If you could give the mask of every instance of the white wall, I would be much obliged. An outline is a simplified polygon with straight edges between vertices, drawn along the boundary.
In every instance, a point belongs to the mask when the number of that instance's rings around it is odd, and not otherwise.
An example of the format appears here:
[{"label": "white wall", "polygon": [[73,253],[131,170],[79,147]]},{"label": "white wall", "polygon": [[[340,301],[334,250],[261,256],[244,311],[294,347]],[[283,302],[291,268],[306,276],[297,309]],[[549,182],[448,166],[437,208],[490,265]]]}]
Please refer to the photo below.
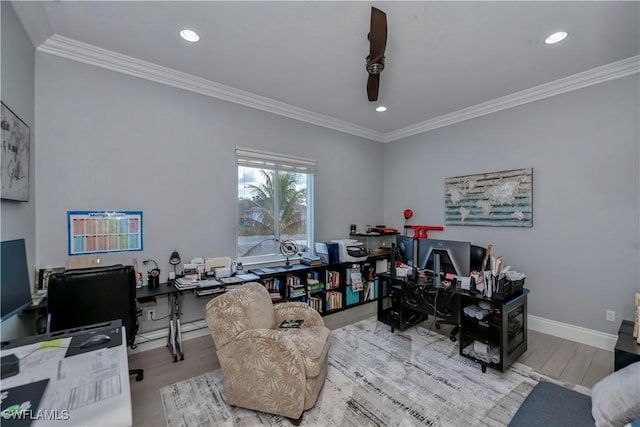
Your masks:
[{"label": "white wall", "polygon": [[[493,244],[495,254],[504,256],[506,264],[527,274],[525,286],[531,289],[529,300],[529,314],[615,335],[621,319],[633,319],[633,293],[640,291],[639,268],[639,83],[636,75],[630,76],[442,128],[387,144],[385,151],[385,222],[401,227],[404,223],[403,210],[410,207],[415,213],[412,224],[444,225],[444,179],[448,177],[529,167],[533,167],[533,227],[529,229],[465,226],[446,226],[444,232],[432,232],[429,237],[469,241],[482,245]],[[605,321],[606,309],[616,310],[615,323]]]},{"label": "white wall", "polygon": [[[168,257],[177,248],[183,260],[198,256],[235,255],[236,187],[235,147],[240,146],[316,159],[319,168],[315,179],[316,241],[347,237],[350,223],[368,224],[379,223],[383,217],[383,144],[378,143],[260,111],[46,54],[36,53],[36,124],[39,136],[36,175],[39,181],[36,220],[38,244],[36,258],[39,266],[65,265],[67,257],[66,216],[68,210],[142,210],[144,214],[144,251],[103,256],[103,263],[130,263],[133,257],[156,259],[162,270],[161,280],[166,280],[169,269]],[[185,310],[195,311],[194,318],[202,318],[201,307]]]},{"label": "white wall", "polygon": [[[3,102],[30,127],[30,138],[31,152],[29,164],[29,175],[30,185],[28,202],[21,202],[4,200],[0,201],[0,228],[1,240],[9,240],[21,238],[25,239],[29,271],[34,272],[30,277],[32,289],[35,272],[35,250],[36,244],[35,221],[36,198],[34,176],[33,172],[35,161],[34,149],[35,145],[34,118],[34,49],[14,11],[13,6],[4,0],[1,4],[1,81],[0,96]],[[15,316],[2,323],[1,328],[2,340],[9,340],[18,336],[33,331],[35,325],[29,324],[32,319],[28,316],[29,322],[20,322],[20,316]],[[0,286],[9,286],[3,282]]]}]

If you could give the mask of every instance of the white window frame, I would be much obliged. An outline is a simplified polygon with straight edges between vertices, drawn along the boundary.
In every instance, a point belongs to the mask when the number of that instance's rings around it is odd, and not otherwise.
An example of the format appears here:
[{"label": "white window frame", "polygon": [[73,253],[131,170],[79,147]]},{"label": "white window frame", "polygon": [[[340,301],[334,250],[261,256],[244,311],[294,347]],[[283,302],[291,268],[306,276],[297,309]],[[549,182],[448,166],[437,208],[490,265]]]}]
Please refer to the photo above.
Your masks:
[{"label": "white window frame", "polygon": [[[282,172],[290,172],[303,174],[307,174],[307,229],[306,236],[308,243],[308,250],[307,254],[313,254],[314,236],[315,207],[314,196],[314,179],[316,172],[316,161],[311,159],[280,154],[247,148],[240,147],[236,147],[236,187],[237,183],[238,167],[260,168]],[[246,265],[255,265],[265,263],[283,262],[287,259],[279,253],[272,255],[265,255],[245,257],[240,257],[238,242],[239,219],[238,204],[238,191],[236,188],[236,230],[235,234],[236,242],[236,259]],[[290,260],[296,260],[300,257],[290,257]],[[275,200],[276,206],[279,205]]]}]

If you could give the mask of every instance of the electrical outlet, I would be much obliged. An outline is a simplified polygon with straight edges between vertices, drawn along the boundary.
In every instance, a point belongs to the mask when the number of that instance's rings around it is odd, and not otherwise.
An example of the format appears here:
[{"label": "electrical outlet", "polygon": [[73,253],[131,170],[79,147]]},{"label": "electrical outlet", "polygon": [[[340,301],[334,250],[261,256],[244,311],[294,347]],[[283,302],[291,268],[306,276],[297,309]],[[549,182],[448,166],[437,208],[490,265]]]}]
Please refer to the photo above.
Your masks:
[{"label": "electrical outlet", "polygon": [[147,311],[147,320],[155,320],[155,309],[150,309],[148,310]]},{"label": "electrical outlet", "polygon": [[607,310],[606,313],[606,320],[609,321],[614,322],[615,320],[615,311],[611,310]]}]

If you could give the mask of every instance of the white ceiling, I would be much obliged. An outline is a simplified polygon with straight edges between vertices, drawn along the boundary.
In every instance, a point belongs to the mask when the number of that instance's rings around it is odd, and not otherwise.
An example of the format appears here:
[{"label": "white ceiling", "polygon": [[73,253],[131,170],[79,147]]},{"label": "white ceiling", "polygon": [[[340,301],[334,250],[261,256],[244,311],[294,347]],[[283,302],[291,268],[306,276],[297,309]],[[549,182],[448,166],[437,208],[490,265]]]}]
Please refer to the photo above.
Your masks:
[{"label": "white ceiling", "polygon": [[[373,139],[386,140],[459,112],[500,99],[512,101],[522,91],[620,61],[633,59],[630,73],[637,72],[640,37],[640,2],[587,1],[549,2],[501,1],[497,2],[435,1],[387,2],[343,1],[253,2],[177,1],[147,2],[56,1],[52,2],[14,2],[14,7],[33,42],[43,51],[69,57],[94,56],[115,58],[132,66],[131,57],[147,62],[135,62],[135,67],[152,71],[155,63],[163,73],[179,70],[179,81],[193,80],[200,86],[210,86],[215,94],[239,88],[235,95],[245,100],[255,96],[257,107],[293,117],[297,115],[357,134],[373,135]],[[368,53],[367,35],[372,4],[386,12],[388,23],[386,67],[382,74],[379,101],[371,104],[366,97],[365,57]],[[557,30],[569,31],[569,37],[558,45],[544,46],[544,37]],[[201,42],[189,44],[178,37],[178,30],[188,27],[200,33]],[[379,103],[389,107],[385,113],[377,113],[374,109]]]}]

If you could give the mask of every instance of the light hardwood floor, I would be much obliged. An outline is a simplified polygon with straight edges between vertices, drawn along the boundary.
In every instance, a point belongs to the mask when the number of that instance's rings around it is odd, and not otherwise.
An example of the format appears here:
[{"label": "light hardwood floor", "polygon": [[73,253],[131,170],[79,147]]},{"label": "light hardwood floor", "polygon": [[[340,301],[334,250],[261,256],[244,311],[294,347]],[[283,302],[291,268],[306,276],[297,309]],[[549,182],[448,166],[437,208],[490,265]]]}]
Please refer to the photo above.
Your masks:
[{"label": "light hardwood floor", "polygon": [[[131,386],[134,426],[165,426],[165,419],[159,389],[164,386],[219,368],[214,346],[210,335],[184,341],[185,360],[174,364],[168,350],[164,347],[129,355],[129,368],[141,368],[145,369],[143,382],[136,382],[131,376]],[[550,377],[591,388],[595,383],[613,371],[613,352],[596,348],[533,331],[528,332],[528,350],[520,357],[518,361]],[[325,323],[332,330],[376,315],[377,303],[370,303],[324,317]],[[444,325],[441,332],[447,334],[450,328]],[[423,324],[429,328],[431,319]]]}]

